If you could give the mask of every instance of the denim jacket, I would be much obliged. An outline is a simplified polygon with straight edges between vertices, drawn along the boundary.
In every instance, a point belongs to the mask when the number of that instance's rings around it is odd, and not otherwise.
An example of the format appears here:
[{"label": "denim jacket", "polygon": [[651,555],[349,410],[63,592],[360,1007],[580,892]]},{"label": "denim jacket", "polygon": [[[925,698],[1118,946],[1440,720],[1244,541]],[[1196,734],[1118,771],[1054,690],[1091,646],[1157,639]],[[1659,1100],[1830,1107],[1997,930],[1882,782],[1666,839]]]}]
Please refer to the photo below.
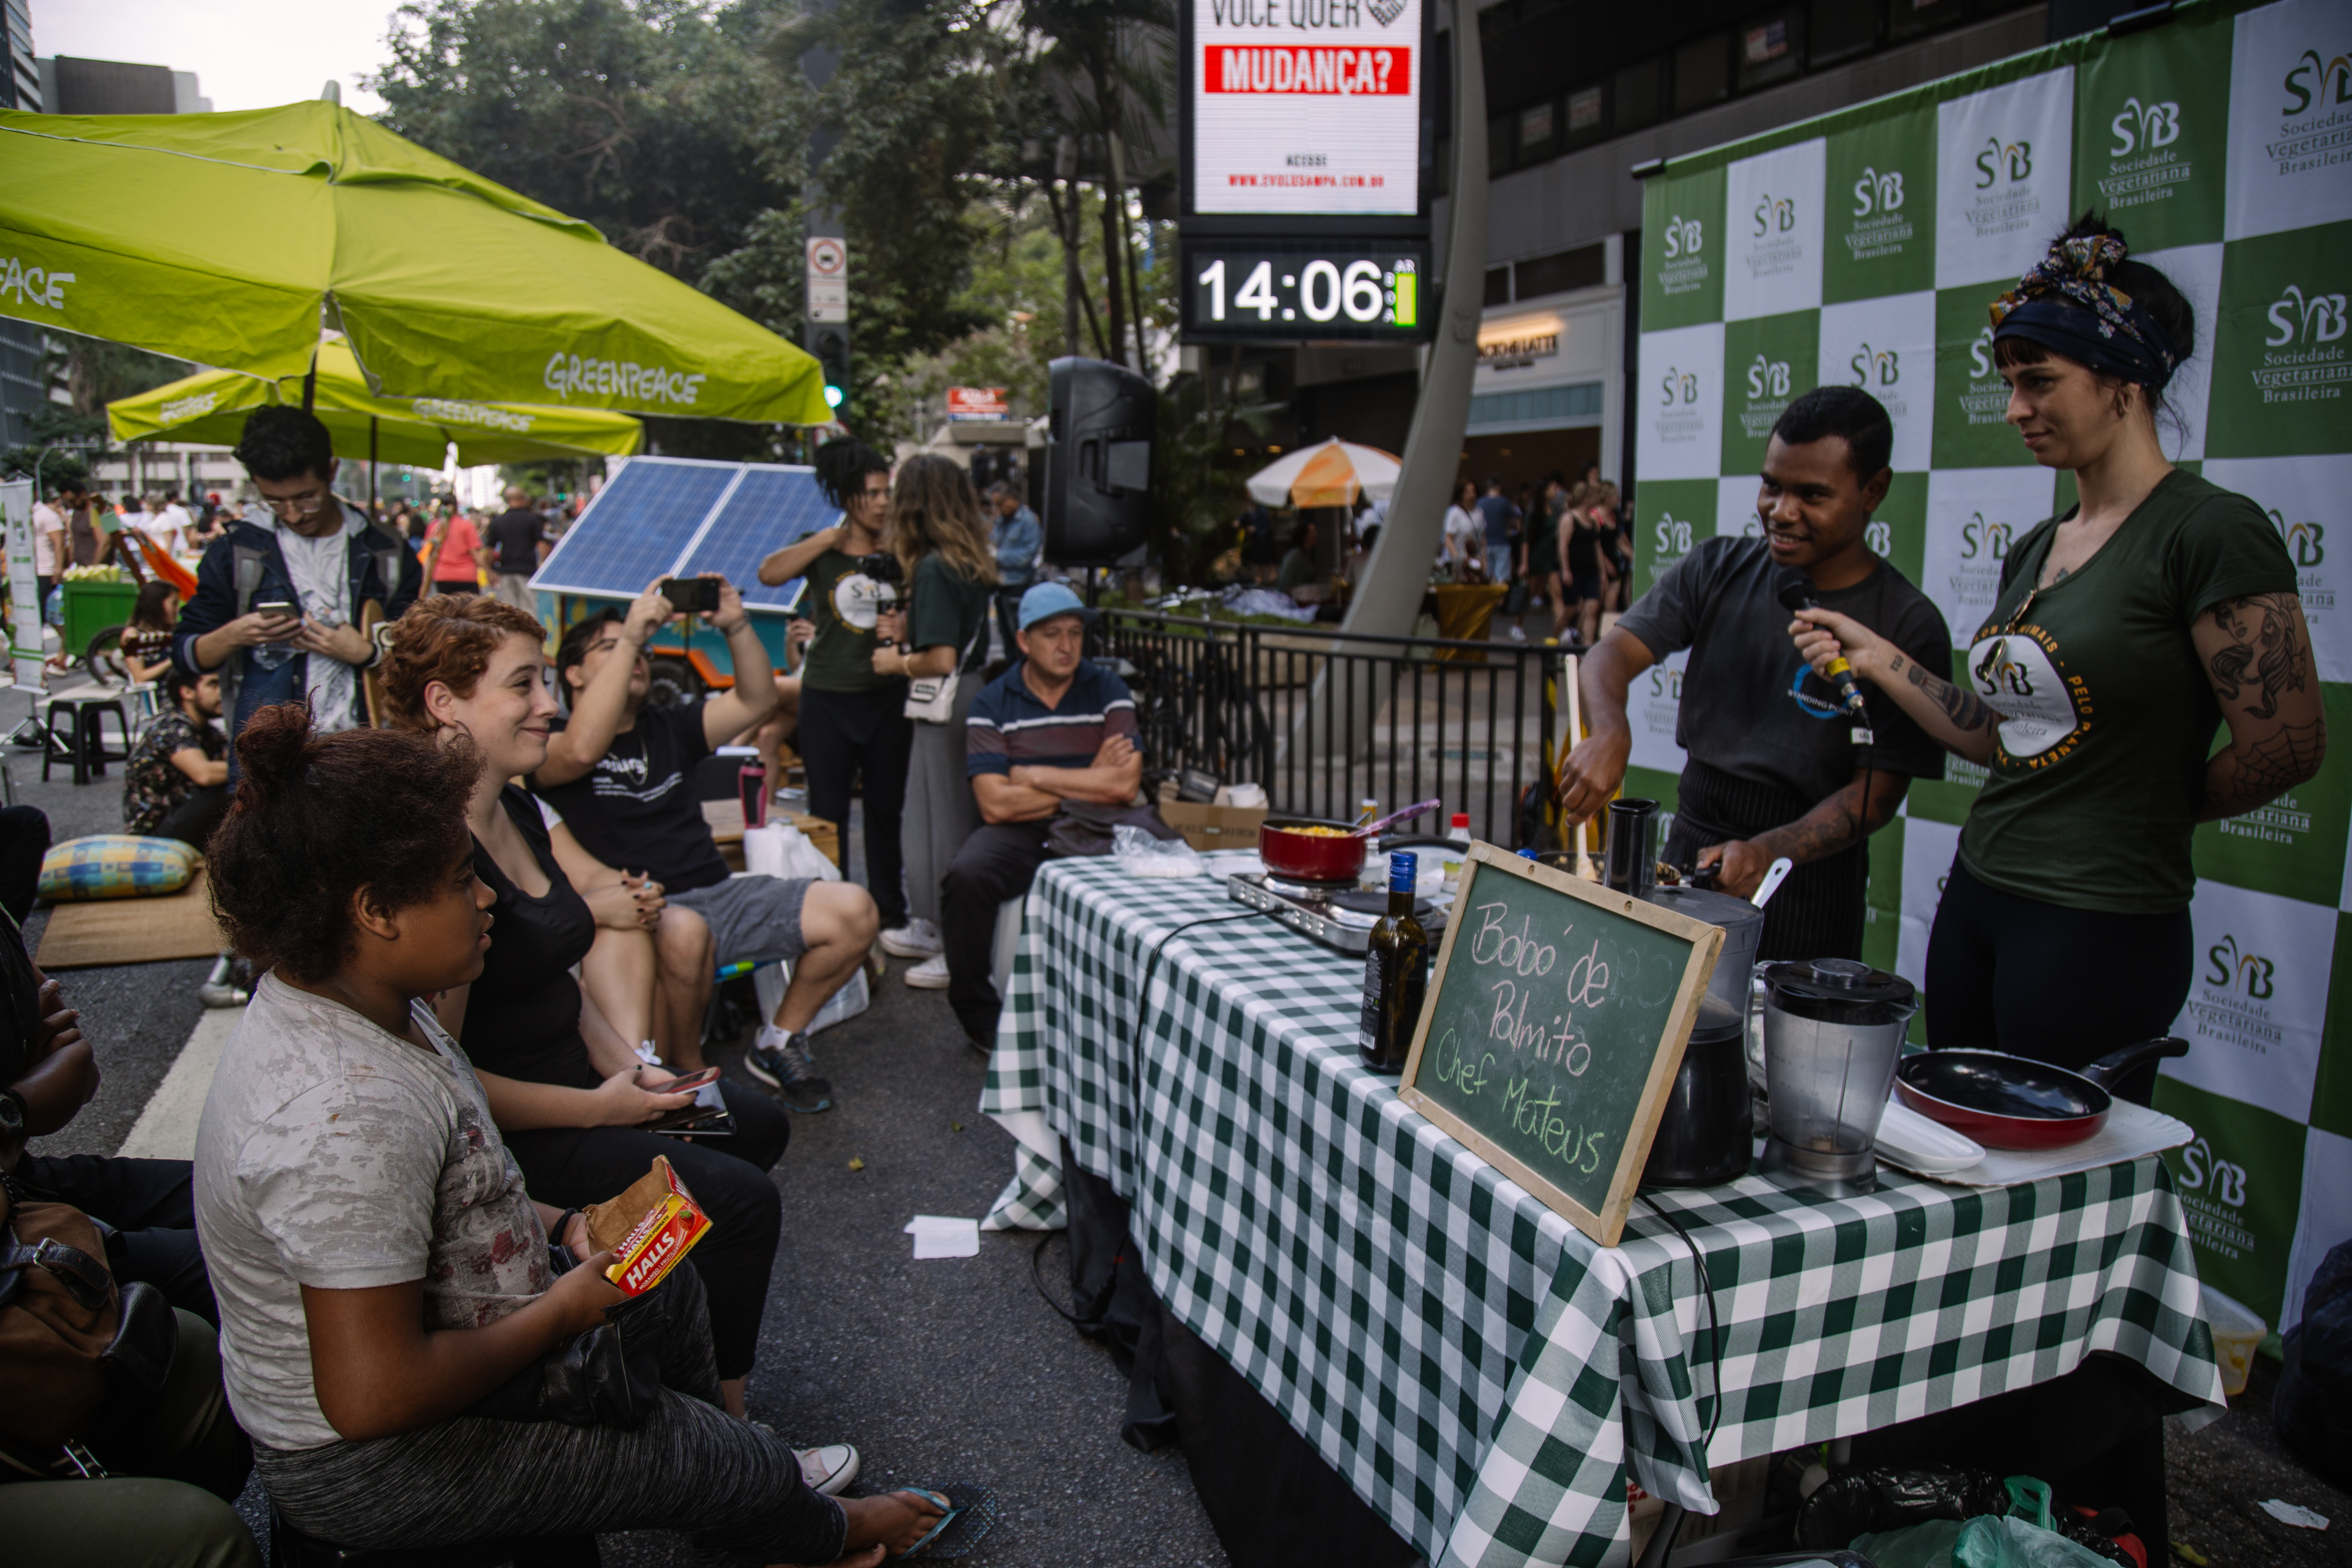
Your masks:
[{"label": "denim jacket", "polygon": [[[254,605],[274,601],[299,602],[275,531],[240,518],[205,549],[197,571],[197,591],[180,611],[171,647],[174,664],[191,674],[209,673],[196,660],[196,639],[249,612]],[[420,596],[423,570],[405,541],[391,531],[370,523],[347,538],[350,604],[356,609],[371,599],[381,604],[386,620],[396,619]],[[249,649],[236,649],[220,666],[223,712],[229,716],[228,733],[236,737],[259,707],[300,699],[310,689],[308,655],[299,654],[274,670],[262,668],[248,658]]]}]

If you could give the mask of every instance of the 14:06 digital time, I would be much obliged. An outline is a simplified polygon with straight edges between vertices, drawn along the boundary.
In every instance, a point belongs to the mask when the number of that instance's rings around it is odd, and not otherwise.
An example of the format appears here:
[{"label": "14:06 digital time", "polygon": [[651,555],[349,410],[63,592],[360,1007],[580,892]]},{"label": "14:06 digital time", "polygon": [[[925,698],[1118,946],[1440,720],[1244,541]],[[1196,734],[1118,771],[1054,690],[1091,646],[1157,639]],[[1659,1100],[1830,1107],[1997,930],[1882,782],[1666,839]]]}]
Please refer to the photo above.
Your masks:
[{"label": "14:06 digital time", "polygon": [[[1262,322],[1296,321],[1302,315],[1311,322],[1334,322],[1343,316],[1350,322],[1411,328],[1418,325],[1418,275],[1414,260],[1400,259],[1391,270],[1370,259],[1353,259],[1343,267],[1330,258],[1316,258],[1280,276],[1280,289],[1295,295],[1296,306],[1285,305],[1276,290],[1273,260],[1259,259],[1231,295],[1231,316],[1248,310]],[[1198,274],[1195,283],[1208,291],[1208,323],[1223,323],[1229,320],[1227,260],[1220,256]]]}]

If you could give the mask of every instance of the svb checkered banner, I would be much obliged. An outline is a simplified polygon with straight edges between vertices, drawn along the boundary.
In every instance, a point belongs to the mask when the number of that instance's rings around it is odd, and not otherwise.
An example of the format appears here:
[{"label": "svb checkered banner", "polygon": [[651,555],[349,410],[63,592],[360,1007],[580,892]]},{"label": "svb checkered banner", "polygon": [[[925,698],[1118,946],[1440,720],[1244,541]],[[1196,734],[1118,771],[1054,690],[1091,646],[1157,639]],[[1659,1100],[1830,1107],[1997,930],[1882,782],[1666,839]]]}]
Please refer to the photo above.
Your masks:
[{"label": "svb checkered banner", "polygon": [[[1993,605],[2009,544],[2074,501],[2071,478],[2041,468],[2007,423],[1986,309],[2084,208],[2101,210],[2195,305],[2200,342],[2166,393],[2180,425],[2160,426],[2174,460],[2264,508],[2294,558],[2336,745],[2320,775],[2269,806],[2198,829],[2194,987],[2174,1030],[2194,1044],[2187,1059],[2168,1063],[2158,1103],[2197,1128],[2197,1141],[2170,1156],[2205,1278],[2284,1328],[2298,1320],[2305,1284],[2326,1250],[2352,1230],[2352,621],[2334,585],[2352,554],[2352,5],[2346,0],[2197,0],[2156,26],[2118,38],[2097,33],[1672,163],[1647,188],[1643,235],[1634,501],[1637,594],[1705,536],[1758,531],[1756,476],[1774,420],[1794,396],[1824,383],[1865,386],[1893,416],[1895,481],[1869,541],[1938,605],[1960,654]],[[1873,839],[1867,959],[1921,981],[1930,922],[1983,769],[1952,758],[1944,781],[1913,787],[1901,819]],[[1675,741],[1681,655],[1637,685],[1628,792],[1673,804],[1684,758]]]}]

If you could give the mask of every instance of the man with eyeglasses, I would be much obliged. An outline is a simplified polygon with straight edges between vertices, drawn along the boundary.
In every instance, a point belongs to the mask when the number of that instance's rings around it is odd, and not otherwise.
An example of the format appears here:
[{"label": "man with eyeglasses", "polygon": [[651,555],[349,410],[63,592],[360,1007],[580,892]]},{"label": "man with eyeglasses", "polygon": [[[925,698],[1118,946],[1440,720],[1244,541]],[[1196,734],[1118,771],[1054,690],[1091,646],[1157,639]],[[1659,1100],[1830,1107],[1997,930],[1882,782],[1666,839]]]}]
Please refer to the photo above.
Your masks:
[{"label": "man with eyeglasses", "polygon": [[336,498],[331,488],[338,468],[327,429],[314,416],[297,407],[258,409],[249,417],[236,452],[261,499],[207,546],[198,568],[198,588],[180,613],[173,642],[174,662],[194,676],[217,671],[232,738],[259,707],[309,697],[321,732],[357,727],[366,722],[359,674],[381,656],[359,625],[368,603],[378,604],[386,621],[396,620],[419,595],[423,572],[403,539]]}]

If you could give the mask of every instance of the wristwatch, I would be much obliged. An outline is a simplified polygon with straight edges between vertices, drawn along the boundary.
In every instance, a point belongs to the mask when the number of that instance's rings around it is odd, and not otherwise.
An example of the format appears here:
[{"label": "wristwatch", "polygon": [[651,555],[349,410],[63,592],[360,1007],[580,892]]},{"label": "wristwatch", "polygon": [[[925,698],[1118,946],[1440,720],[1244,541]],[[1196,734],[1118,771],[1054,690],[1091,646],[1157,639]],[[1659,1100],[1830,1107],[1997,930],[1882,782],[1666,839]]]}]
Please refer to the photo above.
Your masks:
[{"label": "wristwatch", "polygon": [[19,1092],[13,1088],[0,1089],[0,1137],[11,1138],[23,1134],[27,1124],[27,1113],[25,1100]]}]

